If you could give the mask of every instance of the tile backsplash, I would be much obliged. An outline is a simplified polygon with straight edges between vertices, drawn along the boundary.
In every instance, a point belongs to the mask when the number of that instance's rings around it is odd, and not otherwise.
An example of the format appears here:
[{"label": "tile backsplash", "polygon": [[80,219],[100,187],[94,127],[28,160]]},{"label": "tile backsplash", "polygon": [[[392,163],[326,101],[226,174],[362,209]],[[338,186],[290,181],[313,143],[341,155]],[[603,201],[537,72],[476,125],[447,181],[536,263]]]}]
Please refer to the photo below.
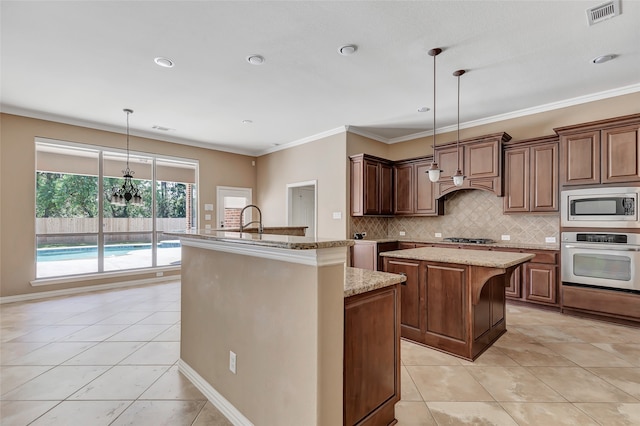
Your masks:
[{"label": "tile backsplash", "polygon": [[[481,190],[461,190],[448,195],[445,201],[445,215],[436,217],[402,217],[388,218],[366,217],[353,217],[351,221],[351,232],[367,232],[366,239],[396,238],[435,239],[435,233],[441,233],[443,237],[481,237],[500,241],[503,235],[510,235],[510,243],[537,244],[545,244],[545,237],[555,237],[559,243],[559,214],[542,215],[530,214],[503,214],[503,198]],[[404,231],[406,236],[400,237],[400,231]]]}]

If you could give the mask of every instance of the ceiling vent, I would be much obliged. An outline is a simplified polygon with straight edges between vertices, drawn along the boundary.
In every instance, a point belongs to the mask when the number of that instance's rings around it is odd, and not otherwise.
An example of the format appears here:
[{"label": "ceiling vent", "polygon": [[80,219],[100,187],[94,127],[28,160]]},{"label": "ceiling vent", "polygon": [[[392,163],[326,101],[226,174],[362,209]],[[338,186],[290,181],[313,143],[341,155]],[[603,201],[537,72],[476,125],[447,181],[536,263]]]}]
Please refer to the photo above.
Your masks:
[{"label": "ceiling vent", "polygon": [[174,129],[158,125],[154,125],[151,127],[155,130],[164,131],[171,131],[176,129]]},{"label": "ceiling vent", "polygon": [[595,24],[619,15],[620,15],[620,0],[613,0],[608,2],[586,10],[586,14],[587,12],[588,25],[591,26]]}]

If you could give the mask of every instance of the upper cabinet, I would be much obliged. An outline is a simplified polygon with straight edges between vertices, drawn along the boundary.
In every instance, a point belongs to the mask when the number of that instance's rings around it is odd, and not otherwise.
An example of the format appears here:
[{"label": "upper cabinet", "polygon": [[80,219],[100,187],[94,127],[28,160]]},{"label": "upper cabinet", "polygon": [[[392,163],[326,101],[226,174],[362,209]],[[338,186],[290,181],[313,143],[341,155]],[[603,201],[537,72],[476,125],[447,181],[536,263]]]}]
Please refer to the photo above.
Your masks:
[{"label": "upper cabinet", "polygon": [[[494,193],[498,196],[503,196],[502,179],[502,144],[510,140],[511,136],[506,133],[502,132],[460,141],[460,150],[458,151],[456,141],[435,147],[435,159],[442,171],[440,180],[436,186],[435,198],[439,197],[453,191],[463,189],[480,189]],[[462,186],[458,187],[453,184],[453,175],[458,168],[458,164],[466,177]]]},{"label": "upper cabinet", "polygon": [[443,214],[444,208],[444,200],[435,198],[435,184],[430,181],[428,177],[427,172],[432,160],[431,156],[395,162],[393,167],[394,171],[394,198],[393,209],[395,215],[416,216],[431,216]]},{"label": "upper cabinet", "polygon": [[351,156],[351,215],[356,216],[379,215],[393,215],[393,175],[392,162],[388,160],[364,154]]},{"label": "upper cabinet", "polygon": [[515,142],[505,143],[504,158],[504,213],[530,213],[558,212],[558,137],[554,135],[545,137],[526,140]]},{"label": "upper cabinet", "polygon": [[634,182],[640,182],[640,113],[622,117],[554,129],[560,138],[560,186],[585,185],[614,184]]}]

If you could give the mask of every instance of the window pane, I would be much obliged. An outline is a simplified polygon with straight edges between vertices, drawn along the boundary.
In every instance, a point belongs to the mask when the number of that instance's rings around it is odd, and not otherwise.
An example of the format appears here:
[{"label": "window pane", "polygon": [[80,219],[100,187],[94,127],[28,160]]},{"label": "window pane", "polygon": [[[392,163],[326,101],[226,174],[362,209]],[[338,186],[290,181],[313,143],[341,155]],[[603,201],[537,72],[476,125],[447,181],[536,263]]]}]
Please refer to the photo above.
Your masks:
[{"label": "window pane", "polygon": [[157,266],[177,265],[181,265],[181,249],[180,240],[172,236],[166,236],[160,231],[157,236]]},{"label": "window pane", "polygon": [[97,235],[70,235],[66,236],[37,236],[37,259],[36,278],[44,278],[58,276],[92,273],[98,272],[98,255],[97,244],[98,240]]},{"label": "window pane", "polygon": [[[127,158],[125,154],[105,152],[103,157],[104,161],[104,207],[103,211],[104,219],[104,232],[127,232],[152,231],[152,193],[151,189],[152,159],[148,157],[130,155],[129,166],[132,170],[132,182],[142,194],[142,205],[136,205],[129,203],[118,205],[110,203],[113,191],[121,187],[124,182],[123,174],[127,166]],[[117,172],[118,165],[122,171]]]},{"label": "window pane", "polygon": [[124,234],[105,234],[104,261],[104,271],[109,271],[131,269],[144,268],[152,266],[152,233],[126,233]]}]

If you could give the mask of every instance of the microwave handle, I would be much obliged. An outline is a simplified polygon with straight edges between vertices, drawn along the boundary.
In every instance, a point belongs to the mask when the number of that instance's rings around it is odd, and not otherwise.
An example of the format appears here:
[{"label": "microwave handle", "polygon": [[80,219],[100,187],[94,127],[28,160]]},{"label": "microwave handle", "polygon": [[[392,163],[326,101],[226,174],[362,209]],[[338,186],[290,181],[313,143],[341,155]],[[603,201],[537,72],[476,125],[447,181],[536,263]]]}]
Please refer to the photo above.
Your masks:
[{"label": "microwave handle", "polygon": [[627,251],[636,252],[640,251],[640,247],[635,246],[631,247],[625,247],[606,245],[580,245],[564,244],[563,247],[568,249],[572,248],[581,249],[585,249],[598,250],[607,249],[615,251]]}]

